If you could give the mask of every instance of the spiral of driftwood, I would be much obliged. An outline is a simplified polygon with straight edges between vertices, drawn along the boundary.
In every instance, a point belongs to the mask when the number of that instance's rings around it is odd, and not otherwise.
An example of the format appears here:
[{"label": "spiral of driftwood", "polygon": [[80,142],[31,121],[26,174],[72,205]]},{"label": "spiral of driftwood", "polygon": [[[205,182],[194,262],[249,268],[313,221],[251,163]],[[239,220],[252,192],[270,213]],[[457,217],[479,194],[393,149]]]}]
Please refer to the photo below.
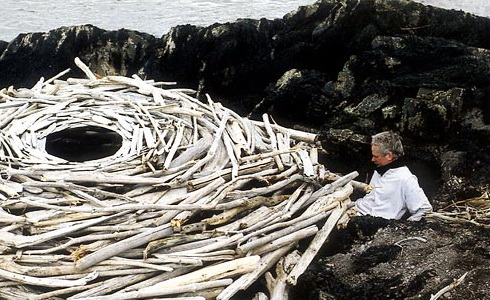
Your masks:
[{"label": "spiral of driftwood", "polygon": [[[6,299],[134,299],[153,297],[179,299],[229,299],[265,275],[270,299],[287,299],[287,287],[296,283],[336,224],[348,218],[345,213],[356,172],[331,180],[323,178],[333,178],[317,160],[316,135],[275,125],[266,114],[261,121],[246,119],[209,98],[207,104],[198,101],[191,90],[163,88],[167,83],[117,76],[99,77],[77,58],[76,63],[85,73],[88,79],[59,80],[66,72],[46,81],[42,79],[31,89],[11,87],[0,92],[0,202],[0,296]],[[301,253],[294,249],[297,242],[313,236],[309,246]]]}]

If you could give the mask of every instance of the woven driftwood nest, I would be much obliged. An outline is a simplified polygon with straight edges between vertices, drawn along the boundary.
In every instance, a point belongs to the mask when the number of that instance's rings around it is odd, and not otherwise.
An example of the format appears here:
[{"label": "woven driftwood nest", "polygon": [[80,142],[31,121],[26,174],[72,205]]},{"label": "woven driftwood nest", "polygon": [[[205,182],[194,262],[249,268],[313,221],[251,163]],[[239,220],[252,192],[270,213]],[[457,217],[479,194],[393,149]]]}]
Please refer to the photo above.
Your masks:
[{"label": "woven driftwood nest", "polygon": [[[31,89],[9,87],[0,91],[0,198],[1,202],[0,219],[0,296],[7,299],[124,299],[178,297],[185,299],[229,299],[239,291],[244,290],[264,275],[269,289],[258,296],[285,299],[288,285],[294,285],[336,224],[346,220],[345,208],[349,202],[355,172],[336,179],[317,160],[318,145],[314,134],[290,129],[273,124],[265,114],[260,122],[243,118],[209,98],[206,104],[192,97],[194,91],[162,88],[165,84],[133,77],[111,76],[97,77],[77,58],[77,64],[89,78],[59,80],[66,72],[46,81],[41,80]],[[312,241],[302,254],[295,249],[297,242],[308,237]]]}]

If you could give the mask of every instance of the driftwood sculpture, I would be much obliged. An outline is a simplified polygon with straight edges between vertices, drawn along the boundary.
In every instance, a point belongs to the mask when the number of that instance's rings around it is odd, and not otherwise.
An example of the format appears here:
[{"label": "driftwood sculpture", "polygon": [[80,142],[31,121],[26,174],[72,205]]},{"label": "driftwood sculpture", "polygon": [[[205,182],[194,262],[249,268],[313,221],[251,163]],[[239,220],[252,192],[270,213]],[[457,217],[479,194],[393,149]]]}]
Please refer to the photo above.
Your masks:
[{"label": "driftwood sculpture", "polygon": [[[356,172],[340,177],[329,173],[317,160],[318,147],[315,134],[289,129],[273,124],[266,114],[261,122],[244,118],[208,98],[207,105],[192,97],[193,91],[182,89],[163,89],[164,83],[119,76],[99,77],[77,58],[76,62],[88,78],[59,80],[66,72],[46,81],[42,79],[31,89],[3,89],[0,93],[0,225],[0,297],[6,299],[139,299],[147,298],[172,299],[230,299],[241,290],[246,290],[260,278],[266,278],[268,291],[255,295],[257,299],[286,299],[288,287],[295,284],[336,225],[345,221]],[[309,237],[306,250],[298,252],[297,242]]]}]

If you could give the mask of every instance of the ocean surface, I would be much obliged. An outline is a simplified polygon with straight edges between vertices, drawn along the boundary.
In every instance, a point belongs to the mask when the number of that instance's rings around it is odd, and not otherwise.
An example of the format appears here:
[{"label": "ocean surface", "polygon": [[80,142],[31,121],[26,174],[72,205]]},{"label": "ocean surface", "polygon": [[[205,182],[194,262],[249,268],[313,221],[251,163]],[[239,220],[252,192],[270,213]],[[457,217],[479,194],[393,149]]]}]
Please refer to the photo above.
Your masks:
[{"label": "ocean surface", "polygon": [[0,31],[0,40],[9,41],[21,33],[36,32],[44,32],[64,26],[91,24],[106,30],[117,30],[122,28],[141,31],[159,37],[168,32],[172,26],[188,24],[206,26],[216,23],[231,22],[239,18],[252,18],[256,19],[265,18],[282,18],[286,13],[296,10],[299,6],[313,4],[316,0],[52,0],[48,1],[40,0],[2,0],[2,12]]},{"label": "ocean surface", "polygon": [[[122,28],[141,31],[159,37],[168,32],[170,28],[177,25],[190,24],[202,26],[207,26],[217,22],[221,23],[234,21],[239,18],[252,18],[256,19],[265,18],[282,18],[286,13],[296,10],[299,6],[313,4],[316,0],[52,0],[48,2],[41,0],[2,0],[2,14],[0,30],[0,40],[9,41],[21,33],[38,32],[44,32],[64,26],[91,24],[106,30],[116,30]],[[486,17],[490,17],[490,1],[486,0],[415,0],[421,3],[445,8],[461,10]]]}]

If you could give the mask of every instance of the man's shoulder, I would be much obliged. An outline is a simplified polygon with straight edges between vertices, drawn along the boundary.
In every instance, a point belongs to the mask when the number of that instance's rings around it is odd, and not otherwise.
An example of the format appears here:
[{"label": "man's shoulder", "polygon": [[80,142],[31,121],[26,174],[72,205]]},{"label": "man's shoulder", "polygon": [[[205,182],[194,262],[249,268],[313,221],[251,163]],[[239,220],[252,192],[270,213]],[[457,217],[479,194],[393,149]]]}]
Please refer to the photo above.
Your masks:
[{"label": "man's shoulder", "polygon": [[409,177],[413,175],[409,168],[406,166],[401,166],[399,167],[390,169],[389,172],[391,175],[404,178],[407,177]]}]

